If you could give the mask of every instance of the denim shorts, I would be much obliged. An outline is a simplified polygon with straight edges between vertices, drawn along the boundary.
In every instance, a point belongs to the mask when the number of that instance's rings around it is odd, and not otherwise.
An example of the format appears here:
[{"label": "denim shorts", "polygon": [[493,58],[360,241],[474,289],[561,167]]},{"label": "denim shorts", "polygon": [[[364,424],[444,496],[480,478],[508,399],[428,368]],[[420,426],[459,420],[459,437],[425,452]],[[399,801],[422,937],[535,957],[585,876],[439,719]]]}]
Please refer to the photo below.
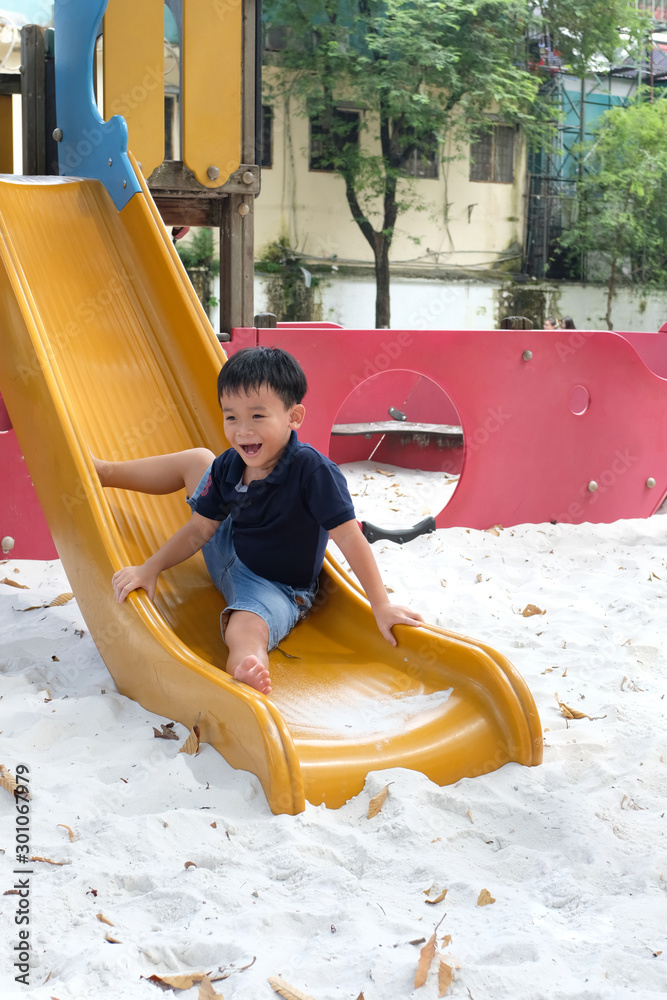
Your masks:
[{"label": "denim shorts", "polygon": [[[307,589],[300,589],[261,577],[250,570],[238,557],[235,551],[232,534],[232,518],[227,516],[214,535],[202,549],[208,571],[212,581],[225,599],[226,607],[221,616],[221,628],[223,639],[230,613],[237,610],[253,612],[265,621],[269,630],[269,650],[273,649],[309,611],[317,592],[318,583]],[[209,475],[210,467],[204,474],[193,495],[185,499],[192,509]]]}]

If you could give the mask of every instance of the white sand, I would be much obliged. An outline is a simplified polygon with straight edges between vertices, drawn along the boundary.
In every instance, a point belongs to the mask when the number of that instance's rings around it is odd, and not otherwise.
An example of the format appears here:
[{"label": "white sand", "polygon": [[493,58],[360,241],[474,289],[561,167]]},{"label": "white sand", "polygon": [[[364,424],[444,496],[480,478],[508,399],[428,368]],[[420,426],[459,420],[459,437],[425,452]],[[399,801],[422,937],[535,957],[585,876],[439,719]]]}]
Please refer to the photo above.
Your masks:
[{"label": "white sand", "polygon": [[[266,979],[277,975],[315,1000],[387,1000],[438,997],[435,970],[421,989],[412,988],[421,946],[436,925],[453,939],[446,950],[460,965],[446,996],[476,1000],[553,1000],[663,997],[667,992],[667,700],[667,519],[658,517],[603,525],[529,525],[503,529],[498,535],[460,528],[439,531],[402,547],[378,542],[374,548],[395,600],[420,609],[428,620],[488,642],[511,659],[534,692],[545,733],[544,764],[530,769],[511,764],[491,774],[440,789],[418,773],[400,769],[370,774],[364,791],[337,811],[310,806],[298,817],[273,816],[255,776],[233,770],[208,746],[196,758],[177,753],[180,741],[156,740],[152,728],[165,722],[117,693],[75,604],[22,612],[29,605],[43,605],[70,588],[59,563],[6,562],[0,574],[30,586],[27,591],[0,584],[0,762],[12,770],[21,762],[30,765],[32,854],[65,864],[33,863],[30,879],[31,986],[14,983],[17,895],[0,895],[0,995],[63,1000],[139,1000],[166,994],[144,975],[225,970],[215,989],[227,1000],[259,1000],[275,996]],[[0,788],[1,893],[14,886],[15,806],[9,794]],[[400,472],[389,478],[408,486],[412,499],[396,497],[398,523],[411,523],[436,504],[413,486],[419,475]],[[368,801],[392,781],[382,813],[368,820]],[[592,717],[567,722],[555,696]],[[443,902],[429,905],[424,892],[449,890]],[[476,905],[482,888],[493,894],[494,905]],[[519,614],[531,602],[547,613],[531,617]],[[166,996],[198,997],[195,987]]]}]

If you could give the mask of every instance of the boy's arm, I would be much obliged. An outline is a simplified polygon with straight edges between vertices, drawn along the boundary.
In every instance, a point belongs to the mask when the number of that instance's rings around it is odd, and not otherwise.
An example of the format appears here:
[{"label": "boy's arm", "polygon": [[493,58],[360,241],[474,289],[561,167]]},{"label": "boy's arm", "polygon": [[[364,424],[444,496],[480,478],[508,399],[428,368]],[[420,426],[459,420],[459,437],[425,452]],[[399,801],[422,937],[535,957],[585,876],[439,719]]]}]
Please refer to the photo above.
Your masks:
[{"label": "boy's arm", "polygon": [[115,573],[112,580],[116,601],[121,604],[132,591],[140,588],[145,590],[150,600],[154,599],[158,576],[163,571],[185,560],[199,551],[215,533],[221,522],[209,519],[193,512],[188,522],[180,529],[152,556],[141,565],[125,567]]},{"label": "boy's arm", "polygon": [[369,600],[381,633],[393,646],[398,645],[390,628],[395,624],[405,624],[415,626],[423,622],[422,616],[404,606],[392,605],[388,597],[369,543],[362,533],[356,520],[350,520],[331,530],[330,536],[346,558],[352,570],[358,579]]}]

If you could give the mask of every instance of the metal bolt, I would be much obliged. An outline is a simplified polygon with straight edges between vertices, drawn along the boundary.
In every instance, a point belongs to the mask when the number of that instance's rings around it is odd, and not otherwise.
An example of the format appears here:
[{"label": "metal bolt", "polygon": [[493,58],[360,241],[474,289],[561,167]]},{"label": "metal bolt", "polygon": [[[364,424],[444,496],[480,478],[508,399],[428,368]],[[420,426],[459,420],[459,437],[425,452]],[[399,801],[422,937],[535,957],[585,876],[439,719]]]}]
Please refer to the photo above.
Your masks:
[{"label": "metal bolt", "polygon": [[218,167],[212,164],[207,170],[207,175],[210,180],[214,180],[218,178],[220,172]]},{"label": "metal bolt", "polygon": [[113,161],[111,157],[110,157],[108,160],[108,164],[111,168]]},{"label": "metal bolt", "polygon": [[124,179],[122,183],[123,188],[125,189],[127,186],[127,181]]},{"label": "metal bolt", "polygon": [[10,536],[6,536],[1,539],[0,545],[2,549],[2,553],[6,555],[14,548],[15,544],[15,540]]},{"label": "metal bolt", "polygon": [[590,492],[595,492],[598,488],[598,483],[594,481],[590,481],[587,487]]},{"label": "metal bolt", "polygon": [[653,477],[649,477],[646,482],[646,486],[649,488],[654,488],[656,485],[656,481]]},{"label": "metal bolt", "polygon": [[241,216],[246,216],[250,211],[249,205],[243,203],[239,205],[238,212]]},{"label": "metal bolt", "polygon": [[54,140],[58,142],[62,141],[63,136],[63,132],[61,128],[58,127],[53,130],[52,136]]},{"label": "metal bolt", "polygon": [[525,350],[522,354],[522,359],[525,361],[529,361],[532,359],[533,355],[532,351],[528,350]]},{"label": "metal bolt", "polygon": [[254,179],[254,175],[251,171],[247,170],[242,174],[242,178],[243,183],[249,185],[253,183]]}]

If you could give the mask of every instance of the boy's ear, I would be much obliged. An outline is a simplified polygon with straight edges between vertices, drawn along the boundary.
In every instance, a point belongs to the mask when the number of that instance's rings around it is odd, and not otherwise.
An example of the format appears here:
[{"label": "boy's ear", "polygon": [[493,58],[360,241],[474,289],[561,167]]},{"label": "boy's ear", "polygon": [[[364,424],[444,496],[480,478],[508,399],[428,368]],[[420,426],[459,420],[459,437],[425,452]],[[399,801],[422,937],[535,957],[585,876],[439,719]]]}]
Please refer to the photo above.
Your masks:
[{"label": "boy's ear", "polygon": [[305,408],[303,404],[295,404],[290,410],[290,429],[297,429],[303,422],[305,415]]}]

